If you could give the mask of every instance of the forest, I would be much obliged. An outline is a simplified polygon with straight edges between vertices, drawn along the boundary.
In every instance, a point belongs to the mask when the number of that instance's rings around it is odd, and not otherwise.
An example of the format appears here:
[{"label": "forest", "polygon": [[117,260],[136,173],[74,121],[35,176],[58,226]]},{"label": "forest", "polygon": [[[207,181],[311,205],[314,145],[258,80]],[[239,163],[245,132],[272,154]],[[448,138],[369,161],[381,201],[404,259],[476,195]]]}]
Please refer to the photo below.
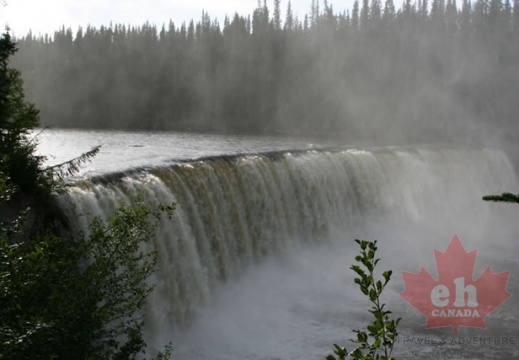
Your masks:
[{"label": "forest", "polygon": [[252,15],[226,17],[222,25],[204,12],[199,22],[157,25],[148,23],[138,26],[121,24],[73,29],[63,27],[52,35],[36,36],[30,33],[17,40],[19,49],[11,64],[23,73],[27,98],[41,110],[42,124],[49,127],[194,131],[231,133],[340,136],[343,140],[379,144],[421,142],[505,141],[510,144],[514,142],[515,118],[518,111],[519,69],[519,0],[483,0],[472,1],[440,0],[406,0],[398,9],[392,0],[364,0],[355,2],[351,11],[337,13],[327,1],[312,0],[310,13],[301,18],[294,16],[290,3],[282,10],[280,0],[275,0],[272,9],[264,2],[258,4]]}]

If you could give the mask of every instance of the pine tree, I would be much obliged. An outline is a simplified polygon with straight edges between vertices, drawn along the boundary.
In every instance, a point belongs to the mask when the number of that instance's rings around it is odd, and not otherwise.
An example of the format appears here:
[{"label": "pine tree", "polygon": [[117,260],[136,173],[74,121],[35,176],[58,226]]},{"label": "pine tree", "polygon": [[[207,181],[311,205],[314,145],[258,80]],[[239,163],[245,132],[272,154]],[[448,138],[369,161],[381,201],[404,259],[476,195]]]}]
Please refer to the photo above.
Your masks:
[{"label": "pine tree", "polygon": [[460,17],[460,32],[462,40],[462,43],[467,44],[471,31],[471,4],[470,0],[463,0],[463,2]]},{"label": "pine tree", "polygon": [[352,27],[354,30],[355,31],[359,30],[359,5],[358,0],[355,0],[353,6],[352,13],[352,17],[351,24],[352,22]]},{"label": "pine tree", "polygon": [[381,5],[380,0],[371,0],[371,4],[370,8],[372,28],[378,28],[380,24],[381,16]]},{"label": "pine tree", "polygon": [[514,32],[519,33],[519,0],[514,0],[513,7],[513,26]]},{"label": "pine tree", "polygon": [[503,6],[502,0],[490,0],[489,4],[489,8],[487,17],[487,21],[489,29],[493,36],[495,37],[499,36],[499,28],[501,24],[501,13]]},{"label": "pine tree", "polygon": [[424,0],[422,1],[422,5],[421,14],[420,12],[422,22],[424,22],[427,20],[428,16],[428,0]]},{"label": "pine tree", "polygon": [[35,155],[36,142],[29,138],[32,129],[39,125],[39,113],[33,104],[25,103],[25,97],[20,73],[16,70],[8,67],[9,59],[16,51],[16,44],[12,41],[9,33],[4,33],[0,39],[0,161],[0,172],[6,175],[11,184],[15,186],[19,193],[31,196],[36,196],[46,193],[50,187],[50,180],[40,169],[45,157]]},{"label": "pine tree", "polygon": [[274,5],[273,22],[273,26],[275,30],[281,30],[281,19],[280,4],[280,0],[274,0]]},{"label": "pine tree", "polygon": [[447,0],[446,13],[446,25],[447,31],[449,35],[451,37],[455,35],[458,29],[458,22],[457,24],[458,14],[456,0]]},{"label": "pine tree", "polygon": [[360,14],[360,24],[361,30],[364,34],[367,30],[369,25],[369,19],[370,15],[369,10],[369,0],[362,0],[362,6]]},{"label": "pine tree", "polygon": [[395,18],[395,9],[394,5],[393,0],[387,0],[385,1],[383,17],[385,21],[386,25],[387,24]]},{"label": "pine tree", "polygon": [[195,37],[195,27],[194,22],[195,21],[191,20],[188,27],[187,34],[187,39],[189,43],[192,43],[194,41]]},{"label": "pine tree", "polygon": [[511,0],[505,0],[505,2],[503,6],[502,17],[503,18],[502,22],[502,26],[505,34],[506,34],[511,30],[513,29],[512,14],[512,7],[510,1]]},{"label": "pine tree", "polygon": [[487,9],[487,4],[485,0],[477,0],[473,5],[473,10],[471,18],[472,19],[471,23],[475,36],[478,41],[484,41],[488,32]]},{"label": "pine tree", "polygon": [[294,20],[292,10],[291,2],[289,0],[287,7],[286,14],[286,18],[284,26],[284,29],[290,31],[294,30]]}]

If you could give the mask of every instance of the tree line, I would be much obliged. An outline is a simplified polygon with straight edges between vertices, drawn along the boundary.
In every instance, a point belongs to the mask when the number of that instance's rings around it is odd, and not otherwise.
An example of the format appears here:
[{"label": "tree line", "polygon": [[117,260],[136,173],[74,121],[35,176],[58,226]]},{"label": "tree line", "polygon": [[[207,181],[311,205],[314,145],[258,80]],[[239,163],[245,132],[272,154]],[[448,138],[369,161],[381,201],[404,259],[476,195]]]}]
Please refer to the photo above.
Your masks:
[{"label": "tree line", "polygon": [[63,27],[51,36],[35,36],[31,33],[18,40],[20,50],[12,63],[23,72],[27,96],[41,111],[43,125],[62,127],[210,131],[263,134],[322,135],[339,134],[346,139],[378,142],[435,141],[488,138],[492,135],[509,139],[515,127],[514,121],[519,105],[516,97],[519,87],[519,1],[501,0],[464,0],[460,5],[454,0],[405,0],[399,9],[391,0],[356,0],[351,11],[336,12],[327,1],[312,0],[310,13],[301,18],[295,17],[289,1],[285,11],[280,10],[280,0],[275,0],[272,11],[264,0],[251,15],[226,17],[222,26],[205,12],[198,22],[157,26],[149,23],[138,26],[111,24],[107,26],[79,28],[76,32]]}]

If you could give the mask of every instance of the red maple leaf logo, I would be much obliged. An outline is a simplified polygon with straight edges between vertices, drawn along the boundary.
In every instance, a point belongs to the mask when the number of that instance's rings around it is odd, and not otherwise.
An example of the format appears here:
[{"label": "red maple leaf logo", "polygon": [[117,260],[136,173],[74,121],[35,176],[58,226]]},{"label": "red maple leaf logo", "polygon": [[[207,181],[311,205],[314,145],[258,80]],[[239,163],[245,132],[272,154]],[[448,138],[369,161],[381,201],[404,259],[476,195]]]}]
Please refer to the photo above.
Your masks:
[{"label": "red maple leaf logo", "polygon": [[485,317],[512,295],[505,290],[510,271],[493,274],[488,266],[476,280],[472,279],[476,259],[477,249],[467,253],[456,233],[445,252],[434,250],[439,280],[435,280],[422,266],[418,274],[402,272],[403,279],[406,289],[401,295],[404,299],[425,316],[427,320],[425,328],[431,328],[449,326],[453,326],[453,333],[458,334],[458,326],[467,326],[479,328],[486,328]]}]

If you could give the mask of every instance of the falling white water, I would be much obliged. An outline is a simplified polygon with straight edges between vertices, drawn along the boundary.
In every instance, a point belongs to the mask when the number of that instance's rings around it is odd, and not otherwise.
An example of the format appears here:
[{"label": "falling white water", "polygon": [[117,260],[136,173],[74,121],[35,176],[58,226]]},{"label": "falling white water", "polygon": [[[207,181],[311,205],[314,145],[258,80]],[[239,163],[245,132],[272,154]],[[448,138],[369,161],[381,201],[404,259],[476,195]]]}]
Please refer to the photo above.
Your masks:
[{"label": "falling white water", "polygon": [[[140,194],[152,203],[178,203],[173,219],[163,219],[154,245],[159,257],[159,267],[152,280],[157,285],[147,305],[147,335],[151,353],[167,341],[174,342],[176,358],[237,359],[318,359],[330,352],[333,343],[347,339],[351,329],[362,317],[362,299],[357,294],[348,268],[356,249],[350,244],[353,238],[379,238],[385,267],[416,272],[422,264],[434,274],[433,248],[444,250],[455,231],[473,248],[480,247],[482,252],[496,250],[488,245],[491,233],[505,254],[517,232],[517,213],[482,201],[483,195],[517,190],[519,184],[513,168],[504,153],[496,150],[481,150],[458,148],[384,148],[380,149],[282,152],[207,158],[139,171],[106,175],[74,184],[58,197],[78,229],[85,230],[91,216],[107,216],[120,204]],[[417,323],[410,327],[420,328],[422,319],[397,297],[403,289],[401,279],[395,274],[390,300]],[[489,256],[490,260],[500,264],[496,257]]]}]

